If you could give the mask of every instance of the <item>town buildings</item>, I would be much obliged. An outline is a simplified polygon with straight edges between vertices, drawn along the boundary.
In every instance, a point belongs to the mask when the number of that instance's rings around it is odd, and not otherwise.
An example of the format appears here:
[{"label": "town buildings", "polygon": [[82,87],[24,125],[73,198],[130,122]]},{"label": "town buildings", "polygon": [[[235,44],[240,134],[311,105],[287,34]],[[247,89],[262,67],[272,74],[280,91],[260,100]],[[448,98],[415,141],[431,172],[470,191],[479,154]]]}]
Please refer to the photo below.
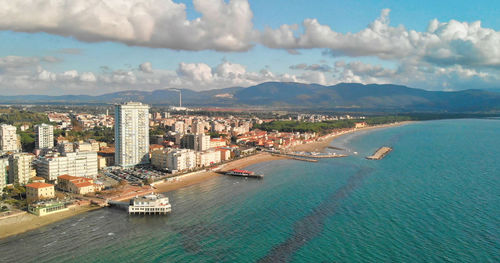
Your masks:
[{"label": "town buildings", "polygon": [[66,211],[70,210],[69,209],[63,201],[52,200],[50,201],[44,201],[33,203],[28,205],[28,212],[29,212],[38,216],[43,216],[55,213]]},{"label": "town buildings", "polygon": [[5,158],[0,158],[0,194],[2,193],[8,182],[8,158],[4,157]]},{"label": "town buildings", "polygon": [[46,199],[50,199],[55,197],[55,194],[54,185],[46,183],[33,183],[26,185],[26,195],[28,202],[32,202],[34,201]]},{"label": "town buildings", "polygon": [[0,125],[0,151],[5,152],[18,152],[20,148],[20,141],[18,136],[16,132],[17,130],[18,129],[14,126],[5,124],[1,124],[3,125]]},{"label": "town buildings", "polygon": [[196,157],[198,167],[206,167],[220,162],[221,160],[221,152],[219,151],[215,151],[211,150],[213,151],[196,152],[197,159]]},{"label": "town buildings", "polygon": [[35,148],[38,149],[50,149],[54,147],[54,137],[53,126],[44,123],[44,124],[39,125],[35,125],[34,129],[35,129],[36,136],[35,143]]},{"label": "town buildings", "polygon": [[32,153],[17,153],[9,156],[9,183],[12,183],[22,185],[28,184],[31,178],[36,176],[36,172],[33,168],[32,163],[35,157]]},{"label": "town buildings", "polygon": [[149,106],[136,102],[129,102],[122,105],[115,105],[115,164],[124,167],[131,167],[140,164],[149,163]]},{"label": "town buildings", "polygon": [[97,152],[74,152],[72,153],[66,153],[62,156],[57,154],[45,156],[39,159],[37,165],[37,175],[51,182],[55,182],[58,176],[69,174],[80,177],[93,178],[97,177],[98,173]]},{"label": "town buildings", "polygon": [[169,170],[176,171],[182,171],[196,168],[197,163],[196,158],[196,152],[190,149],[172,149],[174,150],[168,152],[167,155],[167,167]]},{"label": "town buildings", "polygon": [[93,193],[100,189],[97,185],[93,183],[93,180],[89,178],[72,176],[68,175],[58,176],[57,183],[57,187],[62,190],[73,193],[78,194],[84,195],[89,193]]},{"label": "town buildings", "polygon": [[208,150],[211,146],[210,136],[203,133],[198,133],[200,134],[196,134],[195,148],[193,148],[197,151],[204,151]]}]

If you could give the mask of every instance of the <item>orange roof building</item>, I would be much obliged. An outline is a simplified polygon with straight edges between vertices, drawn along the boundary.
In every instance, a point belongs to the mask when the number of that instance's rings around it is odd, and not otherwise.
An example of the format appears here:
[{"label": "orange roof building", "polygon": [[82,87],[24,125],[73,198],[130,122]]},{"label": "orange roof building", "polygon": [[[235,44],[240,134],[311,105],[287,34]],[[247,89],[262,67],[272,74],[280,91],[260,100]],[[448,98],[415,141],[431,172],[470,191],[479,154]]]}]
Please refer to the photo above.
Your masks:
[{"label": "orange roof building", "polygon": [[50,199],[55,197],[54,185],[46,183],[40,182],[37,182],[26,185],[26,194],[28,202],[31,202],[44,199]]}]

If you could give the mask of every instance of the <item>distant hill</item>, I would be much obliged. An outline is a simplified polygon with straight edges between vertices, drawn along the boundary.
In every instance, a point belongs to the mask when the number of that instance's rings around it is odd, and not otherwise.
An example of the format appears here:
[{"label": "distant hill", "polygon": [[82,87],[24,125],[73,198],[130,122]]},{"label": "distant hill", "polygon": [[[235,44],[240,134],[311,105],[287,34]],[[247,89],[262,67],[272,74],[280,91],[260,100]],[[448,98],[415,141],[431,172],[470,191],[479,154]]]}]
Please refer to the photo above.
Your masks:
[{"label": "distant hill", "polygon": [[[500,92],[477,90],[467,90],[451,92],[435,91],[429,91],[411,88],[405,86],[388,84],[374,84],[342,83],[331,86],[311,84],[276,82],[267,82],[246,88],[238,87],[197,92],[186,89],[182,90],[183,105],[196,106],[223,106],[232,107],[257,106],[281,108],[309,108],[331,110],[400,111],[439,112],[485,112],[500,111]],[[160,105],[178,105],[178,91],[168,90],[156,90],[154,91],[125,91],[95,96],[82,95],[54,96],[35,95],[13,96],[0,96],[0,103],[118,103],[131,100]]]}]

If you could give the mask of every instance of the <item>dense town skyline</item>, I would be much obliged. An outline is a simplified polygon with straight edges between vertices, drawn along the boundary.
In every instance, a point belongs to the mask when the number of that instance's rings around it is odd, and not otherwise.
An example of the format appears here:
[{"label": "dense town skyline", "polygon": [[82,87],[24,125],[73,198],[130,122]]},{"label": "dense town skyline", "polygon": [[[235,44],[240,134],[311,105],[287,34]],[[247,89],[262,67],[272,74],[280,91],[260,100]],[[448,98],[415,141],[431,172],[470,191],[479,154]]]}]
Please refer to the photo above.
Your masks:
[{"label": "dense town skyline", "polygon": [[388,0],[381,3],[362,1],[347,3],[339,1],[316,1],[312,3],[301,1],[256,1],[238,0],[184,1],[158,0],[117,2],[87,1],[60,1],[36,3],[3,1],[0,11],[0,88],[5,95],[34,94],[97,94],[125,90],[152,90],[166,88],[185,88],[199,90],[253,85],[267,81],[288,81],[332,85],[340,82],[391,83],[432,90],[458,90],[470,88],[497,88],[500,52],[497,48],[500,42],[499,19],[492,11],[498,3],[458,3],[451,1],[441,1],[437,4],[424,1],[403,3]]}]

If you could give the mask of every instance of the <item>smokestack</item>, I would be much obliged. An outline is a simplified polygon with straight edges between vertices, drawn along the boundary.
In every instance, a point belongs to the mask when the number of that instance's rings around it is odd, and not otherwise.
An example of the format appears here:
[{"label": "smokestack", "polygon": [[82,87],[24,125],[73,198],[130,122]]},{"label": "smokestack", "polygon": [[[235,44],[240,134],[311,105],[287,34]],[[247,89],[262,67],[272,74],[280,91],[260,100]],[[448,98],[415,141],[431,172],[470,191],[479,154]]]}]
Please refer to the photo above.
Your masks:
[{"label": "smokestack", "polygon": [[179,107],[182,107],[182,93],[180,89],[179,92]]}]

